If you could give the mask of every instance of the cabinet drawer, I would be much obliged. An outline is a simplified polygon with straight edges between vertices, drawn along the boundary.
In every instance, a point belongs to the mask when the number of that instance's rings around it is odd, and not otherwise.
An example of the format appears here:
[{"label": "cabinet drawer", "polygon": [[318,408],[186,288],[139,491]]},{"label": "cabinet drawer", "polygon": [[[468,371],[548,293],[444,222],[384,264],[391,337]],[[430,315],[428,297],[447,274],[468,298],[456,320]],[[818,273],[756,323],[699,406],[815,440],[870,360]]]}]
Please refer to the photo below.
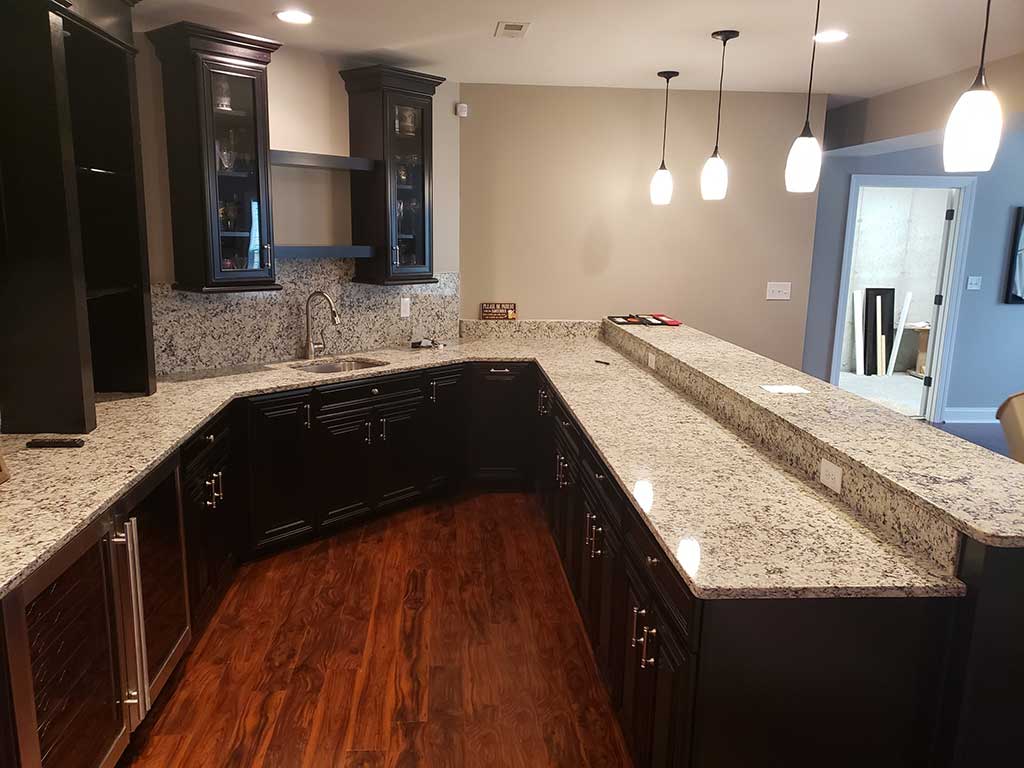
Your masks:
[{"label": "cabinet drawer", "polygon": [[676,572],[674,563],[669,560],[662,547],[653,537],[645,525],[641,523],[632,526],[626,535],[628,551],[638,570],[645,578],[662,608],[662,613],[676,625],[686,639],[691,650],[697,650],[700,605],[687,588],[681,576]]},{"label": "cabinet drawer", "polygon": [[423,391],[423,380],[421,372],[413,372],[406,374],[398,374],[385,377],[346,382],[316,388],[314,397],[319,411],[326,412],[354,404],[362,406],[377,404],[379,400],[421,396]]},{"label": "cabinet drawer", "polygon": [[588,446],[584,449],[581,459],[581,481],[585,489],[595,500],[604,512],[607,519],[621,532],[628,528],[630,519],[628,501],[623,498],[610,472],[605,466],[593,453]]},{"label": "cabinet drawer", "polygon": [[200,428],[195,436],[188,440],[182,449],[181,458],[183,473],[187,476],[195,472],[198,464],[203,463],[210,451],[216,446],[227,446],[230,434],[228,415],[226,411],[215,416]]},{"label": "cabinet drawer", "polygon": [[553,411],[555,419],[555,427],[556,437],[563,446],[567,450],[575,456],[579,455],[581,440],[580,431],[565,405],[557,397],[554,401]]}]

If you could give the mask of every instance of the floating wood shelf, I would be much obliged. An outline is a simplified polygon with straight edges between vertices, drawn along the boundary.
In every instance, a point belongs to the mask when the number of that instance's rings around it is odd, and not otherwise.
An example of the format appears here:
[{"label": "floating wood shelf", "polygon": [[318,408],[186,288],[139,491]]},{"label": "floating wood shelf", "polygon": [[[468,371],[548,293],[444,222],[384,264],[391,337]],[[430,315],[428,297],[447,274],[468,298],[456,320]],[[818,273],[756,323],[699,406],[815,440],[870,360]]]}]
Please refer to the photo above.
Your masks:
[{"label": "floating wood shelf", "polygon": [[368,259],[373,257],[373,250],[372,246],[346,245],[328,245],[320,246],[298,245],[278,245],[275,250],[279,258],[318,258],[349,259]]},{"label": "floating wood shelf", "polygon": [[270,149],[271,165],[281,166],[335,170],[360,171],[368,171],[373,169],[374,163],[372,159],[357,157],[339,156]]}]

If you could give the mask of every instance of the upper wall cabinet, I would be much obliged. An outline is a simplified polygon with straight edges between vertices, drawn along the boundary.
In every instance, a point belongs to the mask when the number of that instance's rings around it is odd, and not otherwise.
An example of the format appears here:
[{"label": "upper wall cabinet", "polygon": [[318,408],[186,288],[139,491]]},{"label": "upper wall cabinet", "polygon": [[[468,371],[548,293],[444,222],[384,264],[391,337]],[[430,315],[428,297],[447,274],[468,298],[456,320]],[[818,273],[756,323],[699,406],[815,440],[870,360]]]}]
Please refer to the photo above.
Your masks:
[{"label": "upper wall cabinet", "polygon": [[266,69],[279,43],[252,36],[219,31],[189,22],[181,22],[146,33],[155,45],[162,64],[176,279],[177,289],[210,292],[280,289],[275,280],[271,207],[268,108]]},{"label": "upper wall cabinet", "polygon": [[341,71],[349,96],[349,110],[351,154],[377,160],[373,171],[352,175],[352,242],[371,245],[375,254],[372,259],[357,262],[355,280],[378,284],[433,283],[431,184],[432,158],[432,96],[444,78],[387,66],[371,66]]}]

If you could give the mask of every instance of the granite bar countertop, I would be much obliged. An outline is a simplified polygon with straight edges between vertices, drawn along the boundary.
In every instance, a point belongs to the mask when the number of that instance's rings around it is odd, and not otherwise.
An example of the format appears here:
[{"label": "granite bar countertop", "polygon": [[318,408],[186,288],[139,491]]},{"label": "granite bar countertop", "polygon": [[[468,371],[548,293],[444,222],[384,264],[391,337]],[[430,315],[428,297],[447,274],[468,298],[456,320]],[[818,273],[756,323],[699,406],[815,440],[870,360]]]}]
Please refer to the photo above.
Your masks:
[{"label": "granite bar countertop", "polygon": [[[634,327],[615,329],[629,334],[731,390],[883,478],[920,500],[926,509],[968,537],[995,547],[1024,547],[1024,465],[919,421],[915,421],[804,373],[692,328],[682,326],[675,328]],[[771,394],[760,387],[764,384],[794,384],[809,390],[808,394],[790,395]]]},{"label": "granite bar countertop", "polygon": [[785,467],[709,416],[691,402],[595,337],[566,340],[483,340],[455,342],[442,350],[383,350],[358,355],[388,361],[387,367],[337,374],[309,374],[283,363],[203,377],[161,382],[154,396],[103,401],[97,404],[98,429],[87,435],[84,449],[24,450],[26,435],[0,436],[0,444],[12,471],[12,479],[0,487],[0,597],[8,593],[31,571],[104,511],[234,398],[474,360],[495,361],[537,360],[664,548],[695,595],[706,599],[757,598],[955,596],[964,594],[962,583],[858,519],[838,500],[787,471]]}]

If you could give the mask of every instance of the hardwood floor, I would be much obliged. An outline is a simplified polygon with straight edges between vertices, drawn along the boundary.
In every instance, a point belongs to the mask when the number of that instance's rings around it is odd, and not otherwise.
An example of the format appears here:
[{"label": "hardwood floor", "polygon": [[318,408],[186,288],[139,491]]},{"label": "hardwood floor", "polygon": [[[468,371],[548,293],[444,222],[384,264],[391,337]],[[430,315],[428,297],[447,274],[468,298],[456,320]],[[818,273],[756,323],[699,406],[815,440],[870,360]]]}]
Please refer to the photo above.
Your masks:
[{"label": "hardwood floor", "polygon": [[137,733],[121,766],[397,766],[629,766],[622,738],[547,528],[531,498],[521,494],[488,494],[420,506],[243,567],[210,625],[180,669],[176,686]]}]

